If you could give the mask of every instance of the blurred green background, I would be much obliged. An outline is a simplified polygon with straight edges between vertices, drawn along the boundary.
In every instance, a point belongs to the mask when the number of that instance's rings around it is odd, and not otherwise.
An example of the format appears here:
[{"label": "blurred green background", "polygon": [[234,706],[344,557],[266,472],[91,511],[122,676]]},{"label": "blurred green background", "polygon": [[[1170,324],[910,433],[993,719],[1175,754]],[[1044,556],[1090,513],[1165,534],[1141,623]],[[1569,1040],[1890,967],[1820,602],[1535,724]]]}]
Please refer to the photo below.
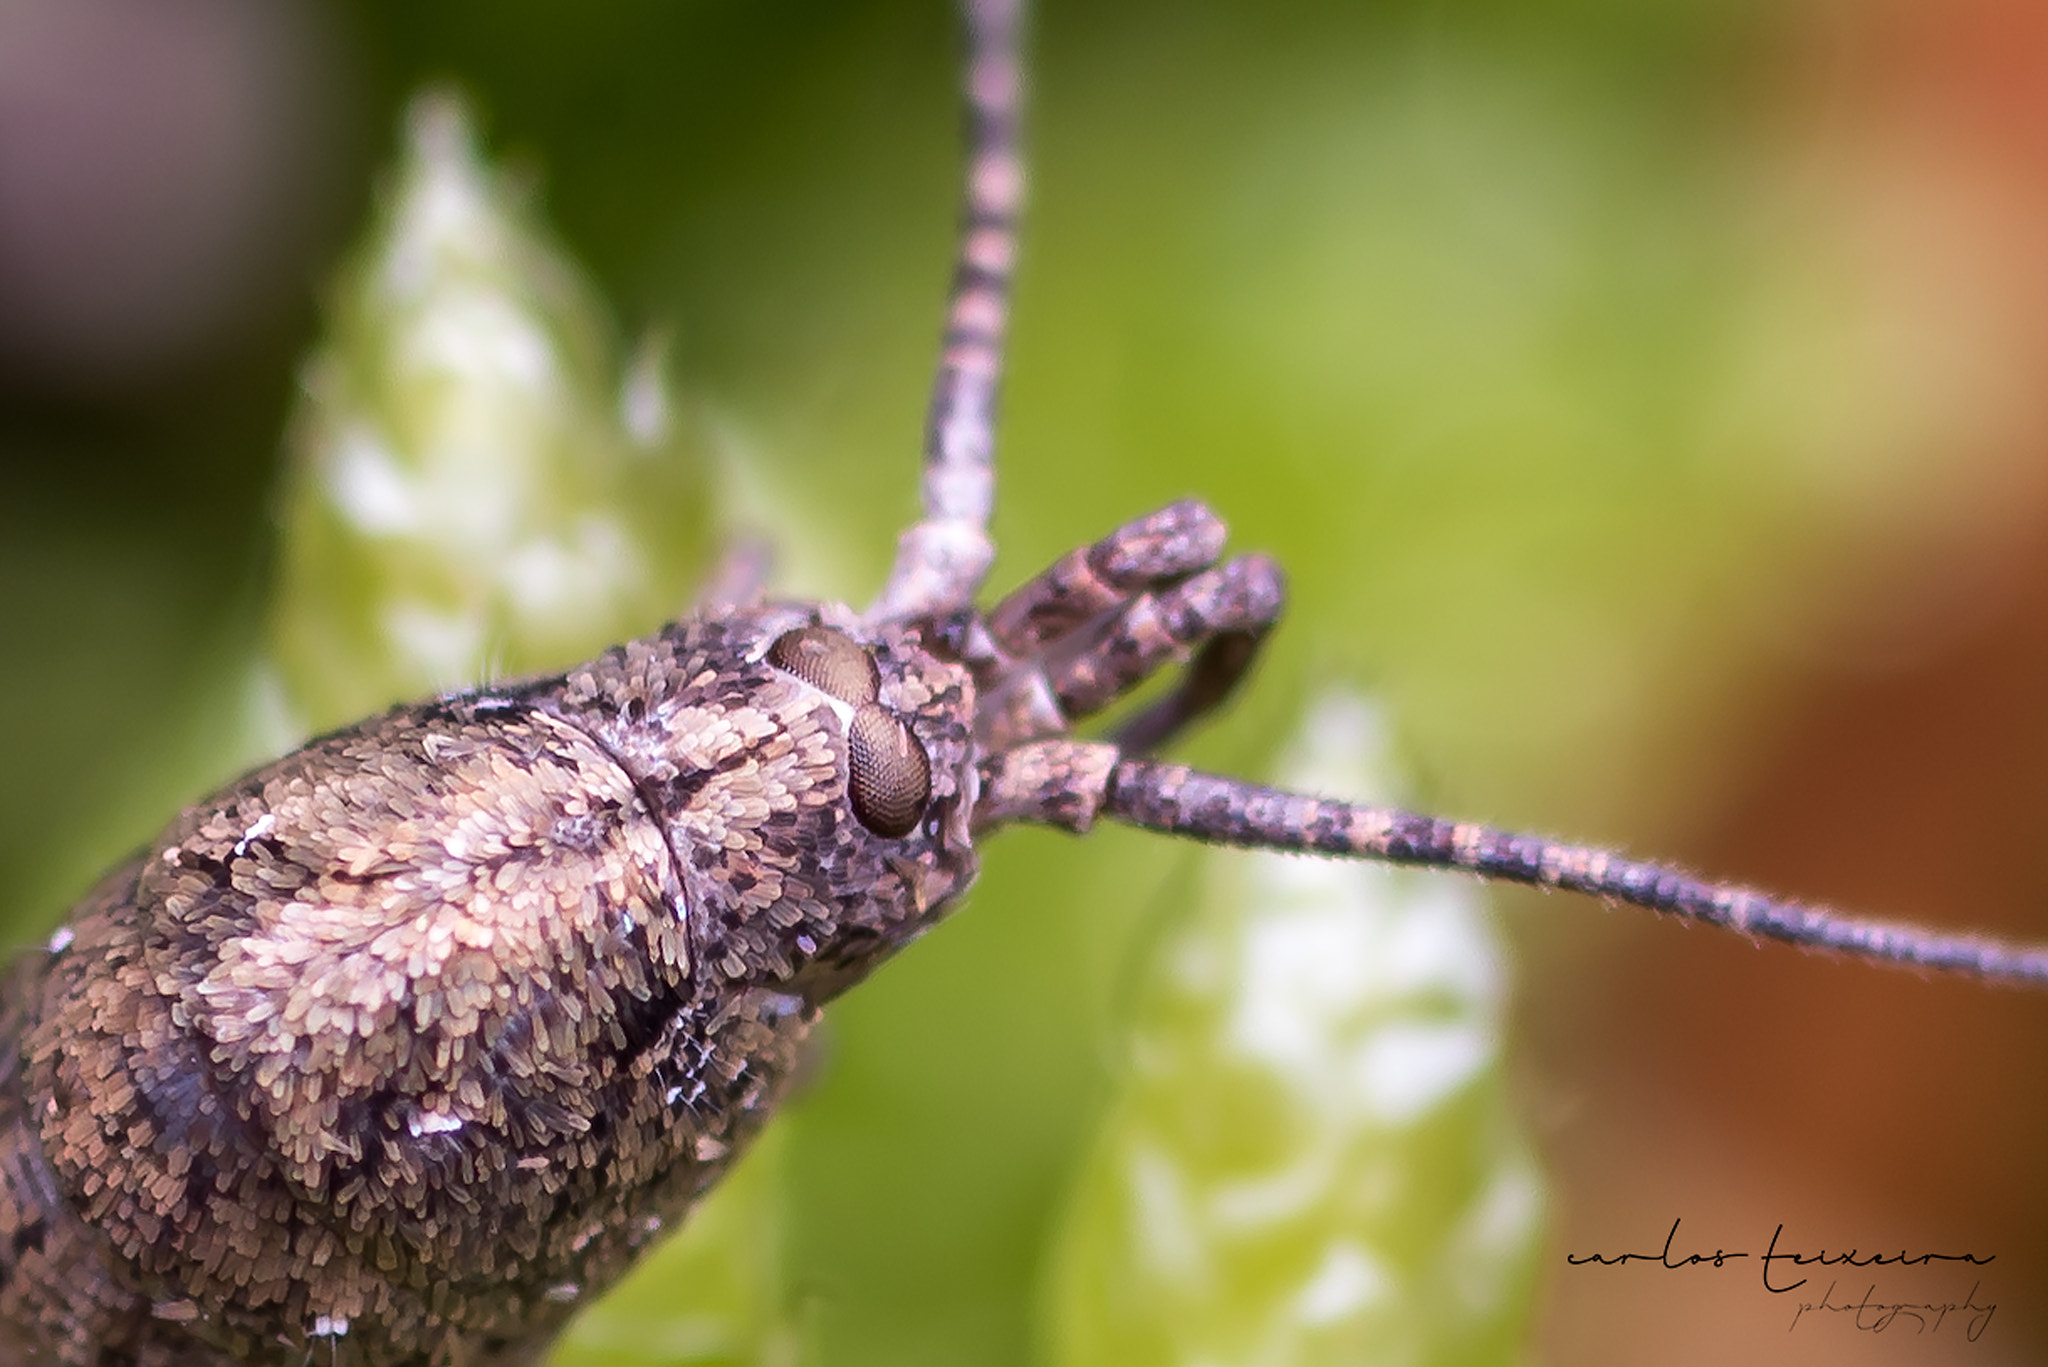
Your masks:
[{"label": "blurred green background", "polygon": [[[1461,815],[1622,843],[1876,910],[2040,934],[2048,763],[2038,609],[2048,601],[2042,395],[2048,34],[2027,4],[1780,6],[1674,0],[1300,4],[1046,4],[1034,18],[1033,191],[1003,432],[999,584],[1138,512],[1197,493],[1292,574],[1293,609],[1251,691],[1186,750],[1198,762],[1258,776],[1324,686],[1363,687],[1388,709],[1418,801]],[[282,433],[341,253],[362,235],[409,96],[453,80],[614,315],[619,352],[650,328],[664,336],[678,430],[712,490],[710,517],[775,539],[781,590],[864,602],[914,505],[916,444],[950,251],[957,164],[952,17],[943,3],[319,4],[270,0],[17,0],[0,17],[0,914],[22,943],[184,803],[253,760],[247,684],[281,566]],[[1525,1111],[1558,1185],[1532,1346],[1559,1361],[1874,1360],[2030,1360],[2044,1326],[2025,1294],[2048,1281],[2037,1002],[1729,945],[1558,899],[1507,899],[1527,970],[1516,1049]],[[836,1009],[823,1073],[782,1128],[779,1257],[804,1350],[822,1362],[1027,1362],[1046,1351],[1047,1254],[1112,1084],[1146,930],[1189,901],[1190,850],[1109,830],[1083,842],[1027,831],[999,841],[967,911]],[[1987,1342],[1784,1330],[1779,1304],[1747,1283],[1595,1278],[1561,1255],[1655,1244],[1677,1216],[1708,1245],[1759,1246],[1782,1219],[1808,1244],[1988,1248],[2006,1307]]]}]

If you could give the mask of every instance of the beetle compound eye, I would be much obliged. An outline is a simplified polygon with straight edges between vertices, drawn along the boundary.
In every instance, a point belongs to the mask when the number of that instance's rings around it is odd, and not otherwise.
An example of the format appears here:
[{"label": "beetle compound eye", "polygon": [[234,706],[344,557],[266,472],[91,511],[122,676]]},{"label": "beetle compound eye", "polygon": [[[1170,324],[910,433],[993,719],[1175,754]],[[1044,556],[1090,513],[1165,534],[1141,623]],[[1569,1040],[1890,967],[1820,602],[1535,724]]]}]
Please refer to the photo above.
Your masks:
[{"label": "beetle compound eye", "polygon": [[915,830],[931,794],[930,761],[905,722],[876,703],[880,682],[879,670],[870,652],[840,631],[816,625],[784,633],[768,650],[767,661],[856,709],[848,732],[850,795],[856,817],[873,833],[894,839]]},{"label": "beetle compound eye", "polygon": [[926,752],[902,720],[879,706],[869,705],[858,709],[849,728],[850,794],[855,814],[864,826],[878,835],[894,838],[909,834],[921,819],[931,793],[931,770]]},{"label": "beetle compound eye", "polygon": [[847,636],[827,627],[808,627],[786,633],[774,642],[767,655],[769,662],[839,700],[855,706],[874,703],[879,691],[879,671],[870,653]]}]

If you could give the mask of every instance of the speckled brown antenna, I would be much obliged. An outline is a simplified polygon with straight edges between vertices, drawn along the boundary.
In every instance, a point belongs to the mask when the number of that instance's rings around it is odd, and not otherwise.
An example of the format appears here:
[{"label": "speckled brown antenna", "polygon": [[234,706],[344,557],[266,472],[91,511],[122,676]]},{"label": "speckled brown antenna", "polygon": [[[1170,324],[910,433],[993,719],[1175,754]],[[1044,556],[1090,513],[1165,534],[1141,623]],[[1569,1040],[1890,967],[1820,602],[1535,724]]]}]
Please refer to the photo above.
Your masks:
[{"label": "speckled brown antenna", "polygon": [[995,556],[989,529],[994,493],[994,432],[1025,183],[1019,138],[1024,84],[1020,48],[1021,0],[967,0],[963,6],[968,44],[966,69],[967,159],[960,239],[948,300],[945,333],[926,420],[922,485],[923,517],[900,536],[896,561],[871,614],[882,621],[926,617],[971,606]]}]

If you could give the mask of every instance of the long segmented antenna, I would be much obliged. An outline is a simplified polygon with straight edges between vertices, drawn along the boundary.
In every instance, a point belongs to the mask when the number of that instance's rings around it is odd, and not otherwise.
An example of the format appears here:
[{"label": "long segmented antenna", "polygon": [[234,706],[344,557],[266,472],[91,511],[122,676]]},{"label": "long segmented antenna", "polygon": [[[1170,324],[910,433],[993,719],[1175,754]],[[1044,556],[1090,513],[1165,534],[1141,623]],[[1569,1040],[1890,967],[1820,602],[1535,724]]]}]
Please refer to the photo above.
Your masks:
[{"label": "long segmented antenna", "polygon": [[994,494],[993,438],[1025,181],[1019,146],[1022,89],[1019,0],[971,0],[966,4],[968,161],[959,249],[951,285],[942,354],[928,410],[922,485],[923,518],[900,536],[895,564],[869,615],[874,620],[901,620],[932,616],[971,604],[995,555],[988,527]]},{"label": "long segmented antenna", "polygon": [[1964,974],[1990,980],[2048,986],[2048,948],[2019,948],[1976,937],[1944,936],[1901,923],[1849,917],[1783,901],[1739,884],[1710,883],[1667,865],[1630,859],[1604,850],[1389,808],[1328,801],[1147,760],[1122,760],[1110,778],[1104,809],[1108,816],[1143,828],[1184,834],[1215,843],[1359,858],[1469,872],[1486,879],[1574,891],[1733,930],[1740,934],[1892,964]]},{"label": "long segmented antenna", "polygon": [[1670,866],[1626,858],[1607,851],[1391,808],[1323,799],[1124,754],[1113,744],[1050,739],[1019,746],[983,760],[980,829],[1019,820],[1084,832],[1100,817],[1226,846],[1364,859],[1472,873],[1485,879],[1573,891],[1729,929],[1741,934],[1895,965],[1961,974],[1995,982],[2048,988],[2048,947],[2016,947],[1980,937],[1939,935],[1907,924],[1844,916],[1784,901],[1748,887],[1708,882]]}]

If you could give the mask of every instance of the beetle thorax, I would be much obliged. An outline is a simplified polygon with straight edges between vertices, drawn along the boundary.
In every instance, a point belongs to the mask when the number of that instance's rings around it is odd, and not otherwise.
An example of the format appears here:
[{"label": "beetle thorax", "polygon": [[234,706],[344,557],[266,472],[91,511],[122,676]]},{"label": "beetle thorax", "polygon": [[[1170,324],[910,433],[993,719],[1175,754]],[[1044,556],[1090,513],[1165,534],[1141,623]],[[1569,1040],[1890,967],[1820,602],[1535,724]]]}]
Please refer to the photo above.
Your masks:
[{"label": "beetle thorax", "polygon": [[975,689],[965,670],[925,652],[914,632],[867,630],[842,606],[779,604],[700,616],[616,649],[567,677],[555,699],[532,698],[587,731],[619,761],[661,823],[683,885],[700,979],[781,985],[815,1004],[834,995],[927,928],[967,886],[976,866],[969,831],[975,781],[970,733]]}]

